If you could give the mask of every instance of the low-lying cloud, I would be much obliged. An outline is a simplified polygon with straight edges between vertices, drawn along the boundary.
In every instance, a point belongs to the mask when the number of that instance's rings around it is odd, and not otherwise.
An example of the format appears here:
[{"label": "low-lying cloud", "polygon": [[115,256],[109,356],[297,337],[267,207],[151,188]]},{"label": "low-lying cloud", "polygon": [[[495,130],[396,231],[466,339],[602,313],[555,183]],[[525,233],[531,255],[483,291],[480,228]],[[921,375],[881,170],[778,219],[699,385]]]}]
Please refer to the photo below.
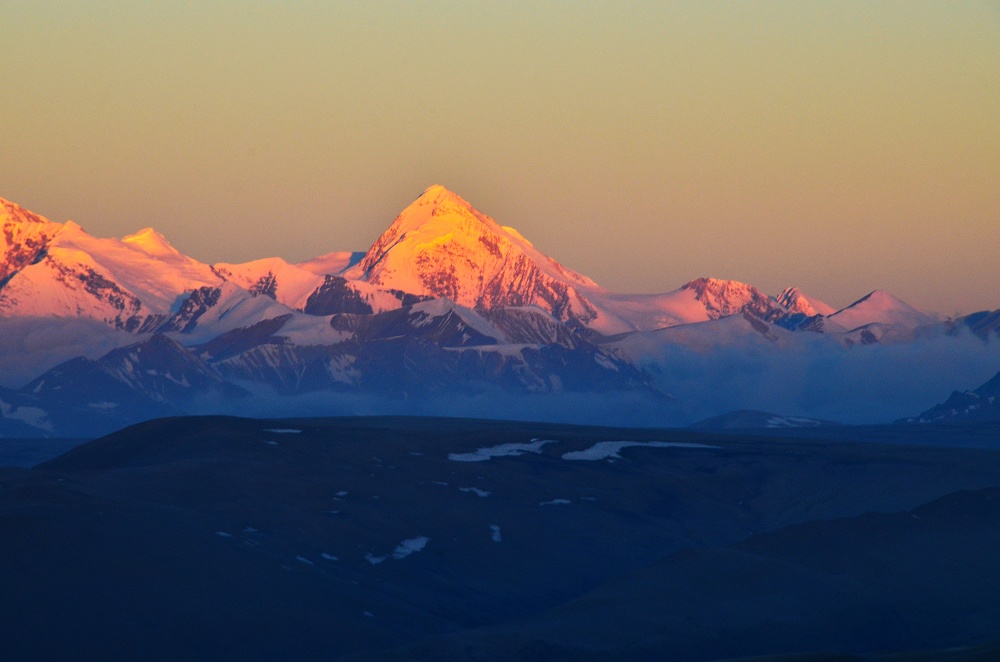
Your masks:
[{"label": "low-lying cloud", "polygon": [[658,385],[684,403],[689,417],[696,420],[739,409],[754,409],[854,423],[882,423],[917,414],[947,398],[953,390],[975,389],[1000,371],[1000,341],[985,341],[971,334],[952,336],[942,334],[905,343],[862,345],[844,348],[821,336],[805,337],[791,346],[762,342],[753,347],[719,347],[710,352],[693,351],[680,346],[668,346],[648,367],[656,376]]}]

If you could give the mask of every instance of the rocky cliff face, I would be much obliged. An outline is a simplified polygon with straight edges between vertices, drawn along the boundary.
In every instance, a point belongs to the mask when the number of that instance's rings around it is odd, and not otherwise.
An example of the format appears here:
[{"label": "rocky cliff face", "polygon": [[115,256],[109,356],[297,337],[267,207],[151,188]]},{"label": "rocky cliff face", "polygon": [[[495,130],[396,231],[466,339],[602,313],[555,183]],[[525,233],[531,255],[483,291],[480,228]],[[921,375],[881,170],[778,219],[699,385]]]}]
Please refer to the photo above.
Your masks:
[{"label": "rocky cliff face", "polygon": [[45,249],[50,239],[57,233],[61,226],[22,208],[16,204],[0,198],[0,287],[7,283],[12,275],[36,261]]},{"label": "rocky cliff face", "polygon": [[716,319],[739,313],[747,313],[760,319],[773,320],[788,312],[773,299],[752,286],[742,282],[709,278],[701,278],[689,282],[681,289],[693,291],[695,298],[705,307],[709,319]]},{"label": "rocky cliff face", "polygon": [[835,313],[836,309],[821,301],[805,294],[798,287],[788,287],[777,298],[777,303],[781,305],[794,314],[798,313],[808,317],[812,317],[818,315],[822,315],[826,316]]}]

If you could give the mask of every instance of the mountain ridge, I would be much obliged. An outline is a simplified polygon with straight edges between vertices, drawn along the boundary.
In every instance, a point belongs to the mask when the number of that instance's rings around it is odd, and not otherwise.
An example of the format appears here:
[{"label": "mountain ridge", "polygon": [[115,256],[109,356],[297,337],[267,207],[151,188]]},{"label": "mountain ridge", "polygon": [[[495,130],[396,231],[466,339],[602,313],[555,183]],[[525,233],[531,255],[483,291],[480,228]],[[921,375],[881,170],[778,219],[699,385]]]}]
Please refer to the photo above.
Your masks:
[{"label": "mountain ridge", "polygon": [[[744,360],[777,352],[790,356],[849,351],[853,347],[910,343],[921,337],[960,337],[965,326],[989,343],[993,317],[986,313],[954,321],[927,314],[878,289],[839,311],[791,286],[775,297],[741,281],[701,277],[663,294],[614,293],[545,255],[515,229],[500,224],[442,185],[433,185],[406,207],[366,252],[329,252],[295,265],[277,256],[247,262],[206,264],[180,253],[160,232],[148,227],[120,239],[92,237],[74,222],[55,223],[5,200],[1,202],[0,326],[15,334],[10,340],[29,352],[16,358],[18,379],[5,382],[3,417],[11,430],[41,422],[45,433],[71,428],[108,430],[116,411],[134,410],[123,423],[154,412],[195,413],[201,403],[233,398],[248,392],[261,403],[273,396],[310,399],[322,414],[348,397],[414,399],[492,395],[498,408],[506,397],[583,398],[644,400],[645,414],[631,404],[612,415],[638,415],[681,424],[724,411],[682,402],[686,389],[676,383],[678,351],[689,361],[736,350]],[[81,389],[69,374],[104,375],[117,352],[161,336],[176,344],[129,365],[141,374],[163,373],[151,356],[171,353],[198,382],[191,397],[176,392],[163,403],[142,380],[107,382],[117,401],[66,399],[56,386],[72,391]],[[737,408],[810,413],[792,405],[750,401]],[[92,320],[102,326],[76,325],[84,335],[60,350],[61,337],[77,320]],[[78,419],[56,412],[70,401]],[[49,385],[34,394],[33,389],[44,372]],[[30,352],[37,352],[37,370],[30,370]],[[805,388],[810,383],[792,380],[788,388]]]},{"label": "mountain ridge", "polygon": [[[304,310],[307,302],[332,276],[379,311],[403,306],[400,293],[430,298],[445,297],[471,309],[537,305],[564,321],[573,321],[606,333],[646,330],[718,318],[747,310],[763,318],[800,314],[842,320],[849,331],[869,323],[930,322],[939,320],[878,289],[839,311],[793,287],[771,297],[744,282],[706,277],[691,280],[674,291],[661,294],[628,294],[611,292],[542,253],[512,227],[503,226],[442,185],[432,185],[402,212],[365,253],[331,252],[294,265],[275,255],[242,263],[203,264],[180,253],[154,228],[145,228],[120,239],[95,239],[74,222],[55,223],[0,198],[7,237],[0,277],[0,312],[7,314],[72,314],[70,303],[55,310],[29,306],[21,301],[54,291],[51,280],[93,280],[91,290],[116,289],[117,301],[104,300],[115,309],[105,320],[125,327],[121,313],[167,314],[175,310],[190,291],[230,280],[254,296],[264,294],[292,309]],[[46,230],[37,237],[18,238],[15,229]],[[40,274],[36,263],[46,263],[55,274]],[[19,274],[26,283],[18,298],[19,283],[8,283]],[[683,300],[689,290],[700,307]],[[76,305],[76,314],[87,314],[87,305]]]}]

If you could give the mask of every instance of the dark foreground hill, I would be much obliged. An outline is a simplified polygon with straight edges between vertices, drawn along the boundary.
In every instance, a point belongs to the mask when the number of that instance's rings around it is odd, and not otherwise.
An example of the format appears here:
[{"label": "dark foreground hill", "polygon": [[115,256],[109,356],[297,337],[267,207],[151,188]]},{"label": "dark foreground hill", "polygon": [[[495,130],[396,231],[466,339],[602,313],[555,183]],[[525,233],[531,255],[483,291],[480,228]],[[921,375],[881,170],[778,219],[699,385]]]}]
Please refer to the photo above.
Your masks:
[{"label": "dark foreground hill", "polygon": [[987,449],[941,448],[751,437],[681,431],[631,430],[448,419],[325,419],[269,421],[211,417],[152,421],[86,444],[34,469],[0,472],[0,659],[656,659],[699,660],[808,651],[854,654],[961,647],[963,655],[990,655],[1000,634],[1000,570],[994,552],[1000,542],[1000,452]]}]

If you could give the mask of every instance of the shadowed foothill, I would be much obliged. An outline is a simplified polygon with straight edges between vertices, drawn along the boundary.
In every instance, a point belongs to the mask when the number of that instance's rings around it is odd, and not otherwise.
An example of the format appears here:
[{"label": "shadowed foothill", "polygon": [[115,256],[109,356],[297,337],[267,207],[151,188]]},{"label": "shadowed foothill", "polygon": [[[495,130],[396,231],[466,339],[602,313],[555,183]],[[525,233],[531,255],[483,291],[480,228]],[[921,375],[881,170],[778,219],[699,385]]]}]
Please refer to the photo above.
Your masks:
[{"label": "shadowed foothill", "polygon": [[[883,426],[879,440],[832,440],[707,431],[605,428],[463,419],[371,418],[260,420],[216,417],[154,420],[84,444],[34,468],[0,470],[0,608],[5,626],[0,652],[4,658],[306,658],[384,660],[465,659],[702,660],[809,652],[844,654],[773,659],[885,659],[883,651],[962,649],[964,655],[1000,639],[1000,572],[991,552],[1000,542],[1000,451],[962,446],[970,428],[921,447],[885,437],[906,427]],[[928,655],[927,660],[973,659],[954,652]]]}]

